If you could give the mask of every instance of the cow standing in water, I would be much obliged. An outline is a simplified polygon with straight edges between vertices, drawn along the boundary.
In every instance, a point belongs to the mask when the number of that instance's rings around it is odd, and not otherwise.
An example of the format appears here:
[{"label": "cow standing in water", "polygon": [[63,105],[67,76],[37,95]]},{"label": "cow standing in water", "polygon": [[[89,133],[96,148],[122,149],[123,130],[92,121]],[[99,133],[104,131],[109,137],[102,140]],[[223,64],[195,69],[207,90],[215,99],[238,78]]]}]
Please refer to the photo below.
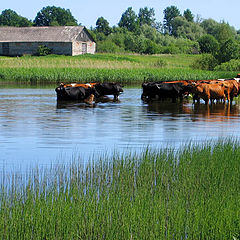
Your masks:
[{"label": "cow standing in water", "polygon": [[57,94],[57,100],[62,100],[66,101],[70,100],[87,102],[89,103],[92,101],[101,102],[101,98],[106,95],[111,95],[115,96],[113,101],[118,101],[120,93],[124,92],[123,91],[122,87],[120,84],[116,83],[88,83],[84,84],[78,83],[73,83],[67,84],[61,83],[55,90]]},{"label": "cow standing in water", "polygon": [[87,100],[90,104],[90,100],[93,98],[89,96],[93,96],[97,95],[97,93],[94,87],[84,86],[74,86],[76,85],[71,86],[62,84],[60,84],[60,86],[55,89],[55,90],[57,94],[57,100],[62,100],[67,101],[69,100],[82,101],[84,102],[87,98],[89,100]]},{"label": "cow standing in water", "polygon": [[227,100],[229,104],[232,103],[234,97],[236,97],[240,94],[239,84],[236,80],[230,79],[228,80],[223,80],[219,81],[219,80],[198,81],[194,84],[192,91],[194,104],[196,99],[199,104],[201,97],[205,102],[205,104],[208,104],[209,99],[213,104],[214,100],[226,102],[224,101]]},{"label": "cow standing in water", "polygon": [[113,95],[114,97],[114,101],[118,101],[119,100],[119,96],[123,91],[123,86],[121,84],[117,83],[96,83],[94,86],[97,92],[99,97],[105,96],[108,95]]},{"label": "cow standing in water", "polygon": [[182,100],[184,96],[189,94],[190,93],[192,88],[192,84],[187,81],[176,81],[172,82],[155,82],[143,83],[142,86],[143,92],[141,96],[141,100],[151,101],[155,99],[159,100],[172,99],[172,102],[177,102],[175,101],[179,98],[181,100]]}]

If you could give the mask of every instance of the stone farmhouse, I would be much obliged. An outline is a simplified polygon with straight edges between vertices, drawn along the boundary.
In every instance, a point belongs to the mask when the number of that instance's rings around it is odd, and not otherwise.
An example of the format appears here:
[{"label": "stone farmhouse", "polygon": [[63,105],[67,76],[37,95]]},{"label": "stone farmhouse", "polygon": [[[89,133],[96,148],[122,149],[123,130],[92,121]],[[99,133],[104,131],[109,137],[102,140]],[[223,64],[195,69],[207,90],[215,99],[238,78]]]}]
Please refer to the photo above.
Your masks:
[{"label": "stone farmhouse", "polygon": [[87,53],[94,54],[96,49],[96,44],[94,40],[90,34],[85,27],[81,26],[59,26],[57,27],[0,27],[0,55],[9,56],[13,56],[32,55],[36,53],[39,45],[45,46],[52,50],[52,54],[69,55],[73,56]]}]

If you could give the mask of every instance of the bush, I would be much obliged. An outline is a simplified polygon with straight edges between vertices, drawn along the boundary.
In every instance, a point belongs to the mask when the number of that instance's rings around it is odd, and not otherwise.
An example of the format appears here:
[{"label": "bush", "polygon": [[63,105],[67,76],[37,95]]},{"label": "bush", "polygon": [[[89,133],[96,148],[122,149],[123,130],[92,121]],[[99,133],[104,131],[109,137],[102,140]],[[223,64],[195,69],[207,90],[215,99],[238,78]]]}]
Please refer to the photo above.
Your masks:
[{"label": "bush", "polygon": [[213,55],[209,54],[203,54],[200,58],[193,62],[194,63],[190,66],[194,69],[207,70],[214,70],[214,68],[218,65],[218,61],[217,60]]},{"label": "bush", "polygon": [[240,71],[240,60],[234,59],[233,59],[228,62],[222,63],[222,64],[215,67],[214,70],[219,71]]},{"label": "bush", "polygon": [[148,54],[156,54],[160,52],[160,48],[158,44],[157,44],[151,40],[147,39],[146,41],[145,39],[144,46],[145,44],[144,51],[143,53]]},{"label": "bush", "polygon": [[180,49],[175,45],[172,44],[168,46],[163,46],[161,50],[161,53],[166,54],[178,54],[180,53]]},{"label": "bush", "polygon": [[209,53],[213,54],[217,52],[219,47],[218,41],[211,35],[207,34],[207,35],[202,36],[198,41],[200,47],[201,53]]},{"label": "bush", "polygon": [[226,41],[221,45],[219,52],[216,55],[217,60],[218,58],[219,63],[222,63],[230,61],[232,59],[239,59],[240,57],[240,53],[239,55],[240,49],[240,44],[236,41],[232,39],[230,39]]},{"label": "bush", "polygon": [[106,53],[117,53],[125,51],[122,49],[113,42],[109,40],[105,40],[107,41],[102,41],[98,42],[97,47],[97,52]]},{"label": "bush", "polygon": [[52,53],[52,50],[51,49],[44,45],[39,45],[37,49],[37,51],[36,55],[39,56],[44,56],[48,55]]}]

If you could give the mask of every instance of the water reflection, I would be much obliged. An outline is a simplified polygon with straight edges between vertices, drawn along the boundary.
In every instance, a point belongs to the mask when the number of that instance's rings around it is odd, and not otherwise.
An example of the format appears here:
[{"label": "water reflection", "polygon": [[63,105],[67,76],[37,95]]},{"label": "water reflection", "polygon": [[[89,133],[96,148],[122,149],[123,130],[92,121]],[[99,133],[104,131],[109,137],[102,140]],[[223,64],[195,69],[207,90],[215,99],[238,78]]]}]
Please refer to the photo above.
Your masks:
[{"label": "water reflection", "polygon": [[240,109],[239,105],[235,104],[229,105],[231,104],[225,104],[221,103],[209,105],[201,104],[193,104],[190,102],[174,103],[166,101],[164,102],[157,101],[148,104],[147,109],[148,113],[156,112],[162,116],[166,116],[167,115],[172,117],[172,120],[177,120],[176,116],[179,117],[189,115],[192,121],[227,121],[233,119],[231,118],[239,117]]},{"label": "water reflection", "polygon": [[217,121],[215,122],[222,121],[227,121],[239,116],[240,110],[239,106],[238,105],[222,104],[224,103],[220,104],[214,104],[210,105],[200,104],[195,104],[193,109],[192,116],[192,120],[195,121],[199,121],[199,118],[201,118],[201,120],[208,121]]},{"label": "water reflection", "polygon": [[103,97],[95,99],[93,103],[92,104],[88,104],[83,101],[71,101],[57,100],[57,104],[56,107],[57,109],[72,108],[81,108],[83,109],[88,108],[92,108],[97,106],[97,104],[102,103],[120,103],[120,100],[117,101],[112,98],[107,96],[103,96]]}]

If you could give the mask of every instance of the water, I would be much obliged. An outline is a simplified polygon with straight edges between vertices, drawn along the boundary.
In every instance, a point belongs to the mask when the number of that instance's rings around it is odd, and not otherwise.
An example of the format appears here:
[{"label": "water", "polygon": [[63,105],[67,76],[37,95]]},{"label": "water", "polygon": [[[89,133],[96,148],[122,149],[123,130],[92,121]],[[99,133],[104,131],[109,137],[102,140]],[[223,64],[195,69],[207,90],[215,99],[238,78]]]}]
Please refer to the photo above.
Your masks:
[{"label": "water", "polygon": [[240,134],[240,105],[234,103],[231,107],[221,104],[216,104],[212,106],[198,105],[193,105],[191,101],[182,103],[160,102],[149,104],[143,103],[140,98],[141,94],[141,88],[125,88],[119,103],[113,102],[99,103],[94,107],[87,107],[83,104],[75,103],[57,104],[54,87],[49,89],[27,88],[5,88],[0,90],[0,168],[8,169],[21,168],[38,165],[48,165],[68,161],[77,156],[81,156],[82,161],[87,161],[92,155],[96,156],[106,153],[110,154],[115,151],[122,153],[126,151],[139,151],[148,146],[155,148],[164,147],[176,147],[191,142],[201,143],[208,140],[216,140],[223,137],[238,138]]}]

